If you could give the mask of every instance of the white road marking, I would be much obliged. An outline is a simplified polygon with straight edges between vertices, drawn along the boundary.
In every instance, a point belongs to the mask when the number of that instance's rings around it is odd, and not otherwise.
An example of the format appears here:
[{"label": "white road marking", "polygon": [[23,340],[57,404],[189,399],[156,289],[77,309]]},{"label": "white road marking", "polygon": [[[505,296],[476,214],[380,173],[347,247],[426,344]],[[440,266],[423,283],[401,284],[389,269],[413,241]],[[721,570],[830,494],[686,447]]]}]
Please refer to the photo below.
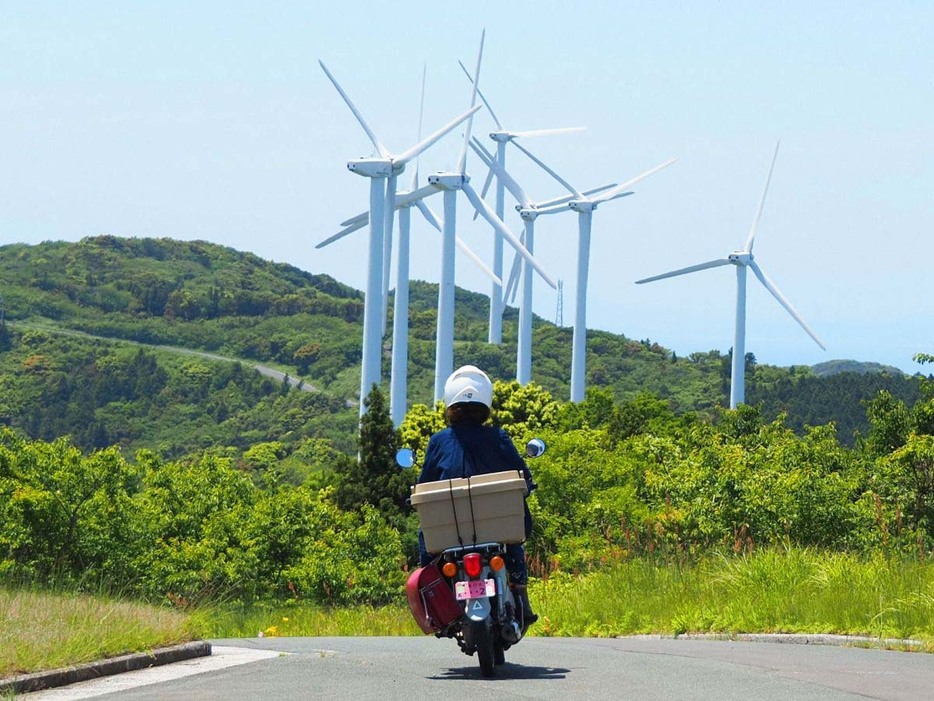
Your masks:
[{"label": "white road marking", "polygon": [[275,651],[236,647],[212,646],[211,656],[192,659],[136,671],[128,672],[48,690],[33,692],[24,697],[31,701],[77,701],[142,686],[164,682],[192,675],[271,658],[287,654]]}]

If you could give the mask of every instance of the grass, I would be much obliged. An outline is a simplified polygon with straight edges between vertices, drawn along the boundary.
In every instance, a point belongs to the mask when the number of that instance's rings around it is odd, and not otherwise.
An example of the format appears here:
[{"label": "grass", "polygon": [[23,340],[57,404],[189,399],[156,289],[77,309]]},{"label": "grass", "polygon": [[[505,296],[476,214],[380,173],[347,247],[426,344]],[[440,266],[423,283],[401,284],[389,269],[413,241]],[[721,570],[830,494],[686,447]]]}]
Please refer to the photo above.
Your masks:
[{"label": "grass", "polygon": [[67,666],[188,641],[199,638],[199,617],[187,615],[174,610],[107,598],[76,594],[64,594],[0,588],[0,678]]},{"label": "grass", "polygon": [[[692,564],[637,559],[624,561],[587,575],[554,574],[531,583],[531,599],[541,619],[531,632],[536,635],[602,637],[639,634],[722,633],[823,633],[920,640],[925,651],[934,652],[934,561],[878,555],[867,557],[794,548],[760,551],[749,555],[711,554]],[[63,666],[200,638],[298,636],[421,635],[405,605],[332,608],[298,602],[237,607],[228,604],[210,606],[188,613],[112,599],[73,594],[54,594],[0,589],[0,677]]]},{"label": "grass", "polygon": [[661,566],[644,559],[619,563],[603,571],[579,577],[560,575],[537,581],[531,591],[542,619],[536,632],[541,635],[566,636],[610,636],[640,634],[721,633],[820,633],[923,640],[926,649],[934,651],[934,562],[876,556],[863,558],[848,554],[792,549],[763,551],[750,555],[711,555],[694,564]]},{"label": "grass", "polygon": [[245,607],[218,607],[211,612],[206,623],[206,635],[211,638],[297,636],[329,637],[334,636],[377,636],[422,635],[407,607],[403,605],[378,607],[364,606],[345,608],[329,608],[311,604],[259,605]]}]

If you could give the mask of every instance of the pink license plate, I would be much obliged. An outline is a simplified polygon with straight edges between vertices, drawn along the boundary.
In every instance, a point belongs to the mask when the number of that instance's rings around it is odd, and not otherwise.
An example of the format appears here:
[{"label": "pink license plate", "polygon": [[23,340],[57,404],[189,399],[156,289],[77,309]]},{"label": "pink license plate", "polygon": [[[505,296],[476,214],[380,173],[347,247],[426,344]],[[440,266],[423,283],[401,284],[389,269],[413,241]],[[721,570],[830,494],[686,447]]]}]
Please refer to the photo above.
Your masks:
[{"label": "pink license plate", "polygon": [[457,600],[462,600],[491,597],[495,595],[495,581],[491,579],[480,580],[460,581],[455,582],[455,595]]}]

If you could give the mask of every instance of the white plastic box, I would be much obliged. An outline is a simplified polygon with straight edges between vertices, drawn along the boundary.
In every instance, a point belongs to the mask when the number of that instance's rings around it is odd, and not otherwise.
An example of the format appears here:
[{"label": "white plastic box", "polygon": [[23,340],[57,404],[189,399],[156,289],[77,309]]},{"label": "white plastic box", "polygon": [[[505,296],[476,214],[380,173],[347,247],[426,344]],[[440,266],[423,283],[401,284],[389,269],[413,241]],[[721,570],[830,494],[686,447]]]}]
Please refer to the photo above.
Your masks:
[{"label": "white plastic box", "polygon": [[470,477],[417,484],[412,488],[411,503],[418,513],[428,552],[437,553],[448,548],[485,542],[520,543],[525,541],[524,496],[527,492],[526,482],[519,471],[505,471]]}]

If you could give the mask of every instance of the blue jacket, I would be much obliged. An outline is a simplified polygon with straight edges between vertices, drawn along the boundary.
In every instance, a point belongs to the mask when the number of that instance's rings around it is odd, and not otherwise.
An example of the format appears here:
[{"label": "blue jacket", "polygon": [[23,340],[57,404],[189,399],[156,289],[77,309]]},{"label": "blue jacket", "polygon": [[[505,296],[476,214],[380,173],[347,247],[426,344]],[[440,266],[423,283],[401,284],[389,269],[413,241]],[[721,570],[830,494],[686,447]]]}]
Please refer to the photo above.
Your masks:
[{"label": "blue jacket", "polygon": [[[466,477],[509,470],[518,470],[525,478],[529,491],[535,487],[529,468],[504,430],[496,427],[472,424],[459,424],[447,428],[431,436],[418,483]],[[526,536],[530,536],[532,526],[531,517],[527,505],[525,511]]]}]

